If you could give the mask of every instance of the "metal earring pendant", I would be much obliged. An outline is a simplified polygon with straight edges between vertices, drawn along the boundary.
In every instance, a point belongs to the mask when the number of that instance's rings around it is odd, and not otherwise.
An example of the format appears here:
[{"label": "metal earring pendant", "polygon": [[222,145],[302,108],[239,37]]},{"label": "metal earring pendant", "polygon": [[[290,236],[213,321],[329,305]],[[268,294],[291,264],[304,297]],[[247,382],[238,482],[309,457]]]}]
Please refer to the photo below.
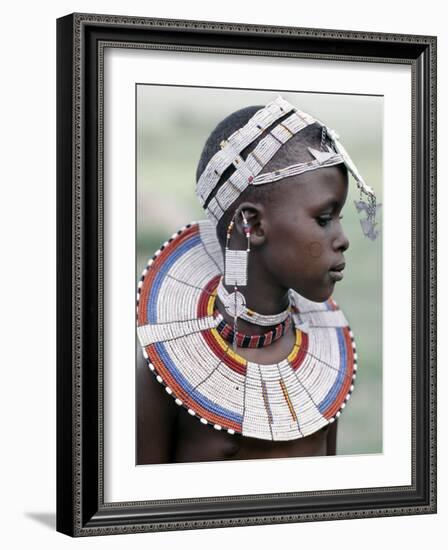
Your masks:
[{"label": "metal earring pendant", "polygon": [[[234,224],[236,213],[232,219],[227,230],[227,235],[225,252],[224,275],[224,281],[225,285],[232,286],[235,290],[229,294],[223,304],[228,314],[233,317],[234,323],[233,322],[234,335],[237,335],[237,319],[246,310],[246,303],[244,295],[238,289],[239,286],[247,286],[247,278],[248,258],[250,250],[250,227],[245,217],[243,211],[242,214],[244,231],[247,238],[247,246],[245,250],[229,250],[229,244]],[[233,344],[234,351],[236,348],[236,337],[234,337]]]}]

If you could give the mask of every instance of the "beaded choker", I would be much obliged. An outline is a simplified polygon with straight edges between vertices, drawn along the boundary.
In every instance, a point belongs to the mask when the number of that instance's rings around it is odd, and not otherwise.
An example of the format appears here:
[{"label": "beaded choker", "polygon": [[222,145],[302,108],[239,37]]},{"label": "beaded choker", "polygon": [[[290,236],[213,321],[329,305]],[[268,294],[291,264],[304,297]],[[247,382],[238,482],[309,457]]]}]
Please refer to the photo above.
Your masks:
[{"label": "beaded choker", "polygon": [[[232,350],[232,346],[218,333],[219,317],[214,316],[217,288],[223,273],[223,256],[213,225],[207,220],[187,226],[172,236],[151,258],[138,285],[137,302],[137,334],[149,367],[170,398],[203,424],[216,429],[264,440],[283,441],[307,437],[333,422],[340,415],[351,395],[356,374],[356,350],[352,332],[343,313],[333,299],[320,303],[310,301],[290,290],[291,301],[295,308],[291,315],[295,331],[295,344],[286,358],[274,364],[261,364],[247,360]],[[307,325],[306,333],[299,327]],[[302,324],[297,324],[298,315]]]},{"label": "beaded choker", "polygon": [[[252,324],[263,326],[273,326],[283,322],[291,315],[291,308],[290,306],[285,310],[277,314],[267,315],[261,314],[246,307],[244,296],[242,295],[242,299],[241,308],[238,317]],[[232,298],[233,294],[229,294],[225,287],[221,278],[218,286],[217,293],[218,297],[226,310],[229,311],[232,305]]]},{"label": "beaded choker", "polygon": [[260,348],[265,347],[273,343],[283,336],[289,328],[291,324],[291,316],[289,316],[275,327],[261,335],[247,335],[241,332],[234,332],[232,326],[225,321],[221,314],[217,314],[215,318],[220,318],[221,320],[216,328],[217,331],[224,340],[233,344],[235,342],[238,347],[243,348]]}]

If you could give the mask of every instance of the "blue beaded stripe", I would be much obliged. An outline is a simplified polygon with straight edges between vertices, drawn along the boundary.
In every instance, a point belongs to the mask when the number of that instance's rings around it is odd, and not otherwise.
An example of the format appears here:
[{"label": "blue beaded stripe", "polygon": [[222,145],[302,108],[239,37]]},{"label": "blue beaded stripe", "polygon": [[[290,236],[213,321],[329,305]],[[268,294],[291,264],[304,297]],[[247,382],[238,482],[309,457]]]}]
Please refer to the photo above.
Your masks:
[{"label": "blue beaded stripe", "polygon": [[[161,360],[175,380],[189,396],[197,402],[204,408],[223,417],[241,425],[242,423],[242,415],[224,408],[212,402],[191,385],[181,372],[177,368],[166,349],[163,343],[158,342],[153,345]],[[171,388],[174,392],[175,392],[175,388]]]},{"label": "blue beaded stripe", "polygon": [[329,391],[325,397],[318,405],[318,409],[321,414],[331,405],[332,405],[344,381],[346,373],[347,366],[346,362],[347,360],[346,345],[343,330],[343,328],[335,328],[337,336],[339,348],[340,356],[339,368],[337,377]]},{"label": "blue beaded stripe", "polygon": [[201,239],[199,234],[195,234],[176,249],[168,256],[160,267],[157,274],[152,282],[150,293],[148,297],[147,310],[147,323],[155,323],[158,321],[157,316],[157,300],[160,289],[165,278],[172,266],[181,256],[192,249],[192,248],[201,244]]}]

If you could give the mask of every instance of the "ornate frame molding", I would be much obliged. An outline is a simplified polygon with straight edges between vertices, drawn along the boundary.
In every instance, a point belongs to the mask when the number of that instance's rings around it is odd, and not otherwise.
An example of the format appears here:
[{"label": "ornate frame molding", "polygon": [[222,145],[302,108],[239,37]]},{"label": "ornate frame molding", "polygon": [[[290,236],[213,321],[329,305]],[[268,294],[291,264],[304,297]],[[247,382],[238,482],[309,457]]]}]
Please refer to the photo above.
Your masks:
[{"label": "ornate frame molding", "polygon": [[[227,23],[83,14],[73,14],[58,20],[58,167],[58,244],[58,451],[57,530],[73,536],[85,536],[166,530],[188,529],[436,513],[436,62],[436,37]],[[146,48],[176,51],[228,53],[352,61],[409,64],[412,69],[412,332],[414,336],[412,354],[412,482],[411,486],[349,490],[136,502],[105,503],[103,488],[102,404],[103,394],[102,336],[103,254],[103,65],[104,47]]]}]

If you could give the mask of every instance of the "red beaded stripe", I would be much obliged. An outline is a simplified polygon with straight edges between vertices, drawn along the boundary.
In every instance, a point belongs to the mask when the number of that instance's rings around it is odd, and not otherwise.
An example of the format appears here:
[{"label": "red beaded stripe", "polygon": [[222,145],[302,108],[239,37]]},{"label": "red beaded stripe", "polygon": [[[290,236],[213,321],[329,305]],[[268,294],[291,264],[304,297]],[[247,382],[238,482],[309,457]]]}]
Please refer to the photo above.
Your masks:
[{"label": "red beaded stripe", "polygon": [[[215,355],[219,359],[228,367],[239,374],[246,375],[246,365],[243,365],[234,360],[231,356],[226,353],[218,343],[210,330],[204,330],[200,333],[208,346]],[[207,283],[199,298],[198,307],[198,318],[205,317],[208,315],[207,309],[210,296],[216,289],[219,283],[220,275],[217,275]]]},{"label": "red beaded stripe", "polygon": [[240,333],[237,332],[236,340],[237,344],[238,347],[242,347],[243,342],[244,338],[244,334]]},{"label": "red beaded stripe", "polygon": [[301,341],[298,352],[294,359],[290,363],[292,369],[297,370],[303,363],[308,351],[309,339],[308,334],[304,332],[301,332]]},{"label": "red beaded stripe", "polygon": [[[232,332],[232,330],[230,326],[225,326],[221,333],[220,333],[223,338],[227,340],[230,336]],[[238,341],[238,336],[237,339]]]},{"label": "red beaded stripe", "polygon": [[[236,342],[239,347],[244,348],[249,348],[253,349],[257,348],[264,347],[278,340],[289,328],[291,324],[291,317],[289,317],[279,324],[273,329],[270,330],[261,335],[249,335],[237,331],[236,336]],[[216,329],[224,340],[233,344],[234,331],[231,325],[222,320]],[[215,318],[219,312],[215,310]],[[262,337],[263,339],[261,346],[260,344]]]},{"label": "red beaded stripe", "polygon": [[177,235],[169,245],[169,247],[165,247],[155,259],[149,268],[146,275],[145,275],[141,289],[138,308],[138,326],[143,325],[147,323],[147,316],[146,318],[148,296],[151,290],[153,280],[157,274],[157,269],[153,269],[155,265],[163,262],[181,245],[190,238],[198,233],[199,233],[199,226],[196,224],[184,230],[181,234]]},{"label": "red beaded stripe", "polygon": [[350,327],[344,327],[343,331],[346,349],[346,368],[344,381],[339,392],[332,405],[324,412],[323,416],[328,419],[333,418],[340,409],[346,398],[349,392],[350,387],[353,383],[354,357],[352,345],[352,340],[350,336]]},{"label": "red beaded stripe", "polygon": [[[210,330],[201,331],[201,335],[209,347],[218,359],[222,360],[224,364],[234,371],[243,375],[246,375],[246,366],[234,360],[230,355],[226,353],[218,343]],[[214,292],[218,285],[220,278],[219,274],[209,281],[205,287],[199,299],[197,313],[198,317],[200,318],[208,315],[207,309],[211,294]]]},{"label": "red beaded stripe", "polygon": [[283,380],[281,379],[279,380],[280,384],[284,398],[288,406],[291,415],[294,421],[297,422],[297,417],[293,406],[291,401],[285,384]]},{"label": "red beaded stripe", "polygon": [[153,364],[156,371],[161,377],[165,384],[172,390],[175,397],[181,400],[186,407],[191,409],[198,415],[213,423],[221,426],[226,429],[231,429],[237,432],[241,432],[242,426],[239,424],[202,407],[199,403],[190,397],[181,386],[179,386],[159,357],[153,345],[150,345],[145,348],[150,360]]},{"label": "red beaded stripe", "polygon": [[223,363],[232,370],[244,376],[246,375],[246,365],[242,364],[235,360],[228,354],[222,348],[218,343],[215,338],[212,334],[210,330],[200,332],[202,337],[218,359],[222,360]]},{"label": "red beaded stripe", "polygon": [[220,279],[220,275],[216,275],[206,284],[199,297],[197,309],[197,317],[199,318],[208,317],[208,303],[211,296],[217,287]]}]

